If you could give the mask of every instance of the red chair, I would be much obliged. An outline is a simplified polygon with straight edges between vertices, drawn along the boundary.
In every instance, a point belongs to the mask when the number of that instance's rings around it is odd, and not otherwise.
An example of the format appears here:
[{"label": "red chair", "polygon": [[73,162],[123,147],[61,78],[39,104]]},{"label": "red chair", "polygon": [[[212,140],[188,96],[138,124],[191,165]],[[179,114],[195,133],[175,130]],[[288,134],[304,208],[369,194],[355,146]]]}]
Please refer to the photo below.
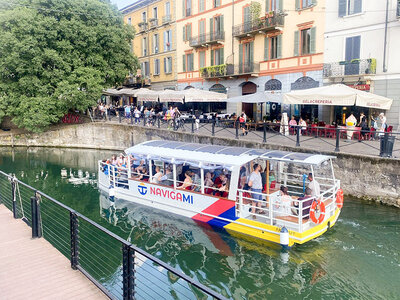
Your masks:
[{"label": "red chair", "polygon": [[331,125],[329,125],[325,126],[329,128],[327,129],[326,130],[326,137],[331,138],[336,138],[336,130],[335,126]]},{"label": "red chair", "polygon": [[311,135],[318,135],[318,128],[316,127],[319,127],[315,124],[312,124],[311,127]]},{"label": "red chair", "polygon": [[357,137],[358,140],[361,140],[361,127],[355,127],[353,133],[353,139],[355,139]]},{"label": "red chair", "polygon": [[391,133],[392,133],[393,127],[394,126],[388,126],[386,130],[386,132]]}]

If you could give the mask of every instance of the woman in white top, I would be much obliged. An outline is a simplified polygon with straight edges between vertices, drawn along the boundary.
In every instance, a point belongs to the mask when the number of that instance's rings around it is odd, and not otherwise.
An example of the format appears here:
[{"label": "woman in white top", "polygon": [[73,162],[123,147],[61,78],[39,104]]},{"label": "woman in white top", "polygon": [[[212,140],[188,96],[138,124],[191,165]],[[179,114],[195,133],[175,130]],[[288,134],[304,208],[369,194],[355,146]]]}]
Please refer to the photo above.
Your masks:
[{"label": "woman in white top", "polygon": [[279,214],[276,215],[281,216],[288,216],[292,215],[292,210],[291,212],[292,204],[292,199],[288,193],[288,188],[284,186],[281,187],[281,188],[279,200],[278,199],[279,202],[275,204],[274,210]]},{"label": "woman in white top", "polygon": [[161,180],[161,178],[163,175],[163,173],[161,171],[159,166],[156,166],[155,170],[156,174],[153,177],[153,183],[159,184]]}]

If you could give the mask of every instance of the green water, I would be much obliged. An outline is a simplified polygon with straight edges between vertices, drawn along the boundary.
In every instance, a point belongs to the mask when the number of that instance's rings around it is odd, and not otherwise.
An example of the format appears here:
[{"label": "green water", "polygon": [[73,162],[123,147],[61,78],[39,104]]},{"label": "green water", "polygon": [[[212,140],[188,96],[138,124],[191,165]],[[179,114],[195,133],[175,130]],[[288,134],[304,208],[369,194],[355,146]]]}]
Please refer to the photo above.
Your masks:
[{"label": "green water", "polygon": [[[229,298],[242,299],[400,299],[400,209],[347,199],[337,224],[322,237],[284,253],[278,248],[261,245],[198,225],[190,220],[123,201],[111,202],[96,189],[96,161],[113,153],[106,151],[45,149],[18,149],[0,148],[0,169],[8,173],[15,173],[18,178],[57,199],[138,246]],[[107,272],[102,270],[99,280],[111,289],[119,290],[118,275],[121,270],[120,261],[112,251],[112,242],[102,238],[103,248],[97,247],[96,256],[82,256],[82,264],[103,263]],[[70,180],[70,172],[77,178],[79,170],[89,173],[89,178],[83,182],[77,179]],[[90,226],[80,223],[82,234],[88,238],[94,234]],[[82,252],[89,249],[94,245],[82,243]],[[61,171],[64,167],[68,173],[68,178],[61,178]],[[161,293],[159,297],[150,294],[149,298],[160,298],[167,295]],[[146,282],[141,281],[141,288],[145,290]]]}]

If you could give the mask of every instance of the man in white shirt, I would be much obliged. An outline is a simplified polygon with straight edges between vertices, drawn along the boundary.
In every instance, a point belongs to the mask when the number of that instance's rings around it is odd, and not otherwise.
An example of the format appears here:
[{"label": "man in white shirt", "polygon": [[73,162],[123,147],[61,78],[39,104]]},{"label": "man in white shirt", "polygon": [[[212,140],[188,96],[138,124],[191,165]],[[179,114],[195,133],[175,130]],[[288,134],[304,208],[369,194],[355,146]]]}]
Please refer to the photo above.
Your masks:
[{"label": "man in white shirt", "polygon": [[252,194],[252,198],[256,201],[252,201],[252,207],[253,219],[255,219],[256,207],[261,207],[262,195],[262,178],[260,173],[261,169],[261,167],[258,163],[253,166],[254,171],[251,174],[249,178],[248,184],[251,188]]},{"label": "man in white shirt", "polygon": [[307,187],[311,189],[311,195],[314,197],[318,197],[320,194],[320,185],[313,177],[312,173],[309,173],[308,177],[309,183]]}]

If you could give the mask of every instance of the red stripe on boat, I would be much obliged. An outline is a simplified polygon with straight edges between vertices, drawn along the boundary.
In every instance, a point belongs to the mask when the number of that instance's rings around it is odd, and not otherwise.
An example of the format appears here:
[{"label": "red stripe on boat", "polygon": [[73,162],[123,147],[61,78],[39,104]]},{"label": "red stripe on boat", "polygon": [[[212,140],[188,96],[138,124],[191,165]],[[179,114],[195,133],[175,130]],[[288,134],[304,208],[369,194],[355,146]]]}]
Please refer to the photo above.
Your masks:
[{"label": "red stripe on boat", "polygon": [[191,218],[203,222],[207,222],[213,219],[213,217],[206,216],[201,214],[202,213],[206,213],[211,215],[218,216],[235,206],[235,202],[230,200],[220,199],[205,209],[200,213]]}]

